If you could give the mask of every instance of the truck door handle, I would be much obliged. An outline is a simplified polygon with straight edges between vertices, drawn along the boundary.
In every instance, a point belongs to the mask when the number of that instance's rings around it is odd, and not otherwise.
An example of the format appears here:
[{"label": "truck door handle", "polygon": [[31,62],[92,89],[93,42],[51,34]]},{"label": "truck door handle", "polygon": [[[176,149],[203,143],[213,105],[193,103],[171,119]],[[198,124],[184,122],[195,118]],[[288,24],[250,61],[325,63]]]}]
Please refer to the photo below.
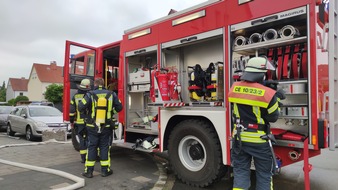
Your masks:
[{"label": "truck door handle", "polygon": [[263,19],[264,21],[262,22],[265,22],[278,19],[278,15],[272,15],[274,16],[270,16]]},{"label": "truck door handle", "polygon": [[188,37],[187,41],[197,40],[197,36],[194,36],[189,38]]},{"label": "truck door handle", "polygon": [[269,21],[278,19],[278,15],[274,15],[272,16],[271,16],[264,18],[252,21],[251,24],[252,25],[254,25],[262,23]]},{"label": "truck door handle", "polygon": [[140,49],[142,50],[134,51],[134,54],[138,54],[146,52],[146,49]]},{"label": "truck door handle", "polygon": [[185,38],[187,39],[183,39],[179,42],[183,43],[188,42],[193,40],[197,40],[198,39],[197,36],[192,36],[194,37]]}]

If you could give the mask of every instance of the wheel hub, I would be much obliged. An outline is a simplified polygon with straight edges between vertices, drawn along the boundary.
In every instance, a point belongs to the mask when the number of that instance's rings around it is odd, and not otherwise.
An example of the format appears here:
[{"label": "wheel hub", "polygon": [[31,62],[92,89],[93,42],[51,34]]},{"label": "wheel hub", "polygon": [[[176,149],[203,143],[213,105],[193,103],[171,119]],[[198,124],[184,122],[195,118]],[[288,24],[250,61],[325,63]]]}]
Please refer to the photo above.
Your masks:
[{"label": "wheel hub", "polygon": [[199,160],[204,158],[204,156],[203,147],[199,144],[195,144],[191,146],[189,150],[189,153],[192,159],[195,160]]},{"label": "wheel hub", "polygon": [[178,148],[178,153],[179,159],[185,168],[191,171],[200,171],[205,165],[207,160],[208,154],[207,156],[206,150],[203,144],[198,138],[194,136],[188,135],[181,139]]}]

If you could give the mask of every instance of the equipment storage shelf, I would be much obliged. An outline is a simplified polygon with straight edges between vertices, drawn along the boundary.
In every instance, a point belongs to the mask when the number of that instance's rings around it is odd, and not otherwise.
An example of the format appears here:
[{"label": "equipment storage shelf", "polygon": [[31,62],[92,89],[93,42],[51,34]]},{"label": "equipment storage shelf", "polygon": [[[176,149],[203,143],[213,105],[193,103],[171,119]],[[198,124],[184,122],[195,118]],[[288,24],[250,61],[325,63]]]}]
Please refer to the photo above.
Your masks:
[{"label": "equipment storage shelf", "polygon": [[157,132],[159,131],[155,130],[140,128],[133,127],[129,127],[126,129],[126,132],[128,132],[140,133],[147,134],[156,135],[159,133]]},{"label": "equipment storage shelf", "polygon": [[[276,139],[277,143],[275,146],[293,147],[294,148],[304,148],[304,142],[295,141],[287,140],[282,140]],[[313,149],[314,148],[313,145],[308,145],[309,147],[309,149]]]},{"label": "equipment storage shelf", "polygon": [[238,46],[234,47],[234,52],[243,54],[247,53],[248,54],[253,54],[257,52],[255,51],[265,51],[268,49],[283,46],[301,43],[305,43],[307,41],[307,37],[305,36],[301,37],[299,37],[293,38],[295,37],[290,37],[280,38],[272,40],[259,42],[251,44],[244,45],[242,46]]},{"label": "equipment storage shelf", "polygon": [[[265,54],[268,49],[273,49],[275,48],[289,46],[297,44],[303,44],[307,42],[307,26],[306,7],[301,7],[293,10],[294,11],[300,13],[285,17],[288,13],[288,12],[271,15],[237,24],[231,26],[231,34],[233,38],[233,52],[239,54],[254,55],[261,54]],[[291,19],[287,17],[293,17]]]}]

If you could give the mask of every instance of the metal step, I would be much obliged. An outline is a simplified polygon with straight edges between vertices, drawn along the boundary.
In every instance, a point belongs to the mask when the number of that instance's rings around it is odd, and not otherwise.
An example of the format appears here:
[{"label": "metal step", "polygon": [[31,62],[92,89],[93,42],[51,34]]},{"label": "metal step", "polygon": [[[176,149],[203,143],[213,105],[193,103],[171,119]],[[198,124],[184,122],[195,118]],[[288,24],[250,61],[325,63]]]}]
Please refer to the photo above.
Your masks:
[{"label": "metal step", "polygon": [[133,149],[137,151],[148,152],[146,153],[158,152],[158,149],[157,148],[153,149],[145,149],[141,147],[134,148],[133,145],[134,147],[135,143],[124,142],[123,138],[122,140],[114,140],[112,144],[113,144],[113,146],[124,148],[131,149]]}]

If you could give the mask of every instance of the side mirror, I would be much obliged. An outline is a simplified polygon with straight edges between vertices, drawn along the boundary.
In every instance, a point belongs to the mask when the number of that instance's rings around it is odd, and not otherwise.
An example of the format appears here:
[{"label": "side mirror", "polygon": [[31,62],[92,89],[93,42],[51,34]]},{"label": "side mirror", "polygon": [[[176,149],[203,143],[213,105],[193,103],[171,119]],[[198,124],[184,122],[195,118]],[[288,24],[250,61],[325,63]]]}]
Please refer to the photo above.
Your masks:
[{"label": "side mirror", "polygon": [[27,118],[27,116],[24,112],[22,115],[21,113],[21,117]]}]

